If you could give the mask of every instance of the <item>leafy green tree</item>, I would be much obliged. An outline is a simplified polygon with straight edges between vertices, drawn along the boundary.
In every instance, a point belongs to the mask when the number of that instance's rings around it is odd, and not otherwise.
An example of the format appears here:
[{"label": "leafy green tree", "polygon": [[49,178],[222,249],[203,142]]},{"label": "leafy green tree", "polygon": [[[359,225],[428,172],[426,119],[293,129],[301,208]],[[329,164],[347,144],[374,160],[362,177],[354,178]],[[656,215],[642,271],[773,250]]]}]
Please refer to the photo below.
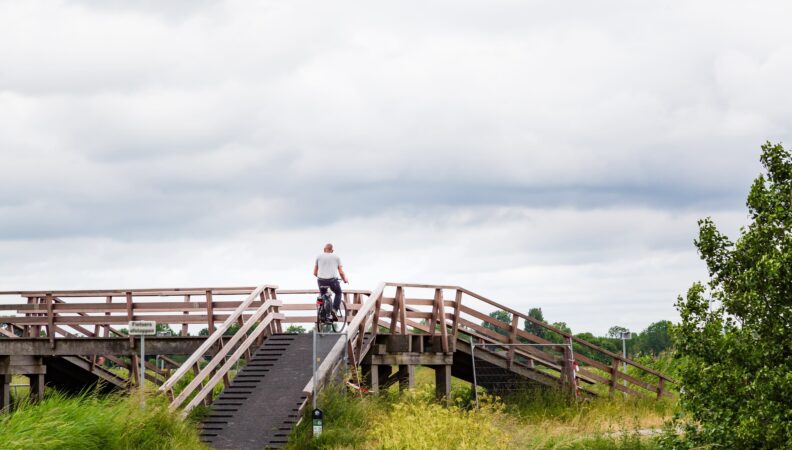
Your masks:
[{"label": "leafy green tree", "polygon": [[[545,338],[546,336],[547,330],[543,327],[526,320],[524,326],[525,331],[541,338]],[[539,321],[544,322],[545,320],[541,308],[529,308],[528,316]]]},{"label": "leafy green tree", "polygon": [[287,333],[305,333],[306,331],[304,327],[302,326],[292,324],[284,331]]},{"label": "leafy green tree", "polygon": [[671,331],[673,324],[669,321],[665,320],[652,323],[632,340],[632,345],[627,346],[629,354],[639,353],[644,354],[658,355],[662,352],[671,348],[672,344]]},{"label": "leafy green tree", "polygon": [[[551,342],[558,343],[563,343],[564,338],[560,334],[551,331],[547,331],[545,338]],[[550,325],[564,332],[568,333],[572,332],[568,325],[564,322],[555,322]]]},{"label": "leafy green tree", "polygon": [[720,232],[710,217],[699,221],[699,235],[695,244],[710,273],[709,289],[698,283],[691,287],[684,298],[680,296],[676,304],[682,320],[675,334],[678,354],[685,358],[679,372],[683,388],[681,405],[693,424],[685,432],[691,445],[713,445],[719,448],[790,448],[792,441],[792,324],[792,155],[780,145],[767,144],[762,147],[761,161],[766,171],[754,181],[747,199],[750,224],[740,230],[738,241],[733,242]]},{"label": "leafy green tree", "polygon": [[209,336],[208,328],[204,328],[200,330],[199,331],[198,336]]},{"label": "leafy green tree", "polygon": [[483,327],[494,331],[499,334],[504,335],[509,335],[509,331],[508,326],[510,326],[512,320],[512,316],[509,312],[502,310],[497,310],[490,313],[489,316],[499,321],[507,323],[507,328],[502,328],[486,321],[482,321],[482,325]]},{"label": "leafy green tree", "polygon": [[610,327],[607,333],[607,337],[614,339],[621,339],[621,333],[629,331],[627,328],[620,326],[617,325],[615,326]]}]

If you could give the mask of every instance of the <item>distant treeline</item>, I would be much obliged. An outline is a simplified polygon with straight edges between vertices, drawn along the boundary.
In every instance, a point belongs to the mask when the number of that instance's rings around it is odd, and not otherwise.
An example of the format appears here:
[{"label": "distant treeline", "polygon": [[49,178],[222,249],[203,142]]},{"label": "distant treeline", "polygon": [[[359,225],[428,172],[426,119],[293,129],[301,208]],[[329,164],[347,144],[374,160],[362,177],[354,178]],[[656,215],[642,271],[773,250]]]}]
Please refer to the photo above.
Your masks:
[{"label": "distant treeline", "polygon": [[[626,341],[626,348],[628,357],[633,358],[639,355],[656,355],[672,347],[671,333],[672,323],[666,320],[662,320],[651,324],[645,329],[639,333],[633,333],[632,338]],[[606,336],[596,336],[589,332],[577,333],[574,336],[615,353],[622,354],[622,341],[619,337],[623,331],[629,331],[624,327],[615,324],[609,330]],[[554,343],[563,343],[562,336],[541,326],[525,320],[524,331]],[[530,308],[528,316],[567,333],[573,332],[565,322],[559,322],[549,323],[545,321],[541,308]],[[593,351],[587,347],[575,343],[573,351],[606,364],[610,364],[610,359],[603,354]],[[506,323],[511,323],[512,319],[511,313],[501,310],[496,310],[488,315],[493,318]],[[482,326],[503,335],[508,335],[509,331],[483,321]]]}]

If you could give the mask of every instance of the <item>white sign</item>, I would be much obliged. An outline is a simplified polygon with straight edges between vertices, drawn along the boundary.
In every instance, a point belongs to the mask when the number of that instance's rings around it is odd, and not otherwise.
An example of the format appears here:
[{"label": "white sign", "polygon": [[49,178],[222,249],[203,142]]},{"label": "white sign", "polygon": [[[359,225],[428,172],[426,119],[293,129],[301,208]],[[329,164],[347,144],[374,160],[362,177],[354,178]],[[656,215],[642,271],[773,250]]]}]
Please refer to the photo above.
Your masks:
[{"label": "white sign", "polygon": [[128,325],[128,332],[130,336],[137,336],[156,335],[156,321],[130,321]]}]

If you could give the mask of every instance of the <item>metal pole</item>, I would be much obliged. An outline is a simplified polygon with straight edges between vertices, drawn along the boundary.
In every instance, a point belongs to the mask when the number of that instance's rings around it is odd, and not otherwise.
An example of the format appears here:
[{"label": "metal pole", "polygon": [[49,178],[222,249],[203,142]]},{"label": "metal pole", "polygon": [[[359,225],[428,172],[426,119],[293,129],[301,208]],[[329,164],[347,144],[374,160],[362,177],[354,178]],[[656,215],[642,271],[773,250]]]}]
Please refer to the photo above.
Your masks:
[{"label": "metal pole", "polygon": [[[626,355],[626,339],[622,338],[623,344],[623,357],[624,359],[622,360],[623,364],[623,371],[625,375],[627,374]],[[627,380],[625,379],[624,378],[623,383],[626,388],[627,385]]]},{"label": "metal pole", "polygon": [[145,335],[141,335],[141,350],[140,373],[140,384],[141,390],[144,386],[145,376]]},{"label": "metal pole", "polygon": [[479,401],[477,393],[477,379],[476,375],[475,354],[475,343],[473,342],[473,338],[471,335],[471,356],[473,375],[473,386],[474,396],[477,410],[479,407]]},{"label": "metal pole", "polygon": [[313,368],[312,395],[312,411],[317,409],[317,398],[316,377],[317,369],[316,362],[317,364],[316,347],[317,342],[316,331],[316,326],[313,331],[312,359]]},{"label": "metal pole", "polygon": [[145,374],[145,335],[141,335],[141,339],[140,346],[141,350],[140,371],[140,380],[141,402],[141,408],[144,408],[145,402],[144,388]]}]

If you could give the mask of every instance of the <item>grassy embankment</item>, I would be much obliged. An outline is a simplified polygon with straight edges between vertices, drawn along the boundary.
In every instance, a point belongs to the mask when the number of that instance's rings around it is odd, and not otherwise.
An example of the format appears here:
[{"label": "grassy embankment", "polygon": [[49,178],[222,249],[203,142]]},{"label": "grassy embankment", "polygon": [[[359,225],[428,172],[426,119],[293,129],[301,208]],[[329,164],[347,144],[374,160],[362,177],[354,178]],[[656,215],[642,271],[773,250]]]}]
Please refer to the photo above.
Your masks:
[{"label": "grassy embankment", "polygon": [[66,396],[54,391],[48,391],[45,400],[36,404],[21,402],[12,414],[0,415],[0,447],[4,449],[196,449],[205,448],[199,440],[195,425],[180,418],[168,411],[165,397],[148,398],[145,409],[140,406],[140,397],[135,395],[114,395],[101,397],[96,395]]},{"label": "grassy embankment", "polygon": [[[166,397],[153,395],[157,386],[147,380],[146,387],[148,394],[145,408],[141,409],[140,396],[134,392],[130,394],[98,395],[89,393],[79,396],[69,396],[48,388],[44,402],[30,403],[27,399],[29,390],[27,386],[17,388],[14,397],[14,409],[12,413],[0,416],[0,449],[7,449],[147,449],[198,449],[207,448],[199,441],[197,423],[206,410],[202,407],[196,408],[187,422],[168,410]],[[177,385],[175,391],[179,392],[194,376],[189,372]],[[24,375],[13,378],[13,384],[27,384],[28,380]],[[125,369],[115,368],[115,372],[121,374]],[[215,388],[216,393],[222,390],[222,384]]]},{"label": "grassy embankment", "polygon": [[577,403],[571,402],[561,393],[550,391],[525,392],[518,396],[504,400],[485,398],[479,411],[472,408],[469,385],[457,381],[453,386],[453,406],[446,408],[434,401],[431,369],[418,371],[418,387],[409,394],[399,396],[393,389],[384,395],[360,397],[340,389],[326,389],[320,397],[320,406],[326,414],[324,434],[318,440],[312,440],[309,421],[305,421],[292,433],[290,448],[476,449],[481,448],[582,449],[655,449],[657,445],[654,439],[640,436],[637,430],[662,427],[674,412],[673,402],[620,397],[595,399]]},{"label": "grassy embankment", "polygon": [[[603,398],[577,403],[571,402],[562,394],[550,391],[527,392],[505,401],[486,397],[478,411],[471,407],[471,392],[468,384],[455,379],[453,385],[453,407],[447,408],[434,401],[432,371],[424,368],[417,371],[418,387],[409,394],[399,396],[394,386],[387,394],[361,398],[341,388],[328,389],[321,396],[321,405],[326,414],[325,433],[318,441],[311,438],[309,421],[305,421],[292,433],[291,448],[464,448],[643,449],[657,448],[653,440],[639,436],[635,430],[661,427],[673,412],[674,405],[669,402],[629,399],[617,396],[612,399]],[[67,397],[48,390],[46,401],[35,405],[21,404],[13,414],[0,417],[0,440],[5,448],[204,448],[198,439],[196,421],[205,410],[197,408],[192,420],[185,422],[168,411],[163,397],[149,399],[145,410],[140,410],[139,397],[131,395]],[[25,388],[20,388],[20,397],[26,394]],[[188,380],[184,380],[177,387],[178,391]],[[14,380],[21,383],[27,379]]]}]

